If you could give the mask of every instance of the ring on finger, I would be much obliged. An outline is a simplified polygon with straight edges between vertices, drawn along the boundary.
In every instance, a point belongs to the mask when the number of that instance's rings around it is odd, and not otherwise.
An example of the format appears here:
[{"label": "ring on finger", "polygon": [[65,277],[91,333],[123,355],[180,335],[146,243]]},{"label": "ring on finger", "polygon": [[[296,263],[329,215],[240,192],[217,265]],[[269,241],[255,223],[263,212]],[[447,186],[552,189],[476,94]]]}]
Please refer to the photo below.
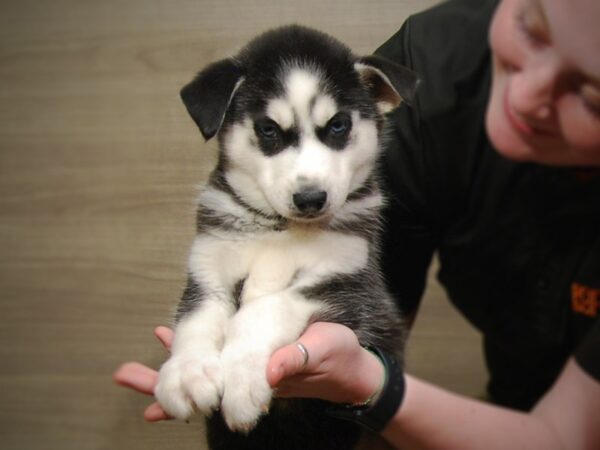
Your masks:
[{"label": "ring on finger", "polygon": [[307,348],[300,342],[296,342],[296,345],[300,352],[302,353],[303,357],[303,362],[301,367],[303,368],[307,365],[309,358],[309,354]]}]

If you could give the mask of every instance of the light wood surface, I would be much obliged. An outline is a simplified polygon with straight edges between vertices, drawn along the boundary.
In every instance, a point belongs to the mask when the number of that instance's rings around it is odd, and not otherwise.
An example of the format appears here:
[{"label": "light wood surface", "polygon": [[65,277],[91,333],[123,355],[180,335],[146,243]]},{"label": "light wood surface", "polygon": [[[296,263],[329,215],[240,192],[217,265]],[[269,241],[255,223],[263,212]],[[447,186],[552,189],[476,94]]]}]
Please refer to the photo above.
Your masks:
[{"label": "light wood surface", "polygon": [[[407,15],[433,4],[435,0],[358,1],[354,0],[265,1],[118,0],[5,0],[0,3],[0,340],[0,450],[202,449],[202,428],[199,424],[167,423],[152,425],[142,422],[141,413],[150,400],[114,386],[110,374],[121,362],[134,359],[158,367],[166,355],[152,337],[152,327],[167,322],[183,288],[187,252],[194,232],[194,199],[197,185],[205,179],[215,159],[214,143],[205,144],[179,100],[177,91],[205,64],[231,54],[255,34],[270,27],[293,22],[314,26],[341,38],[358,53],[369,53],[396,31]],[[413,373],[474,396],[483,390],[478,336],[448,307],[438,286],[433,283],[412,339],[408,365]]]}]

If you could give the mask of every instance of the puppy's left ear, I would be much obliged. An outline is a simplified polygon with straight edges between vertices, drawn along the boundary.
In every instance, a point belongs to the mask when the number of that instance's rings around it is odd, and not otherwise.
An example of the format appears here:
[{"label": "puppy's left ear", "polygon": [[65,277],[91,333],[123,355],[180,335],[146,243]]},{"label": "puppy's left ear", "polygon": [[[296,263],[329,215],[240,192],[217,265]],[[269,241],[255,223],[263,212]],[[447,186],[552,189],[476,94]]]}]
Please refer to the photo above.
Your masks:
[{"label": "puppy's left ear", "polygon": [[216,134],[222,125],[226,112],[236,91],[243,81],[243,70],[234,59],[227,59],[211,64],[206,68],[191,82],[181,89],[180,95],[190,115],[198,126],[204,138],[208,140]]},{"label": "puppy's left ear", "polygon": [[376,55],[372,55],[361,58],[356,61],[354,66],[364,84],[369,90],[371,94],[376,101],[380,112],[384,114],[392,110],[404,102],[410,105],[414,104],[417,89],[420,81],[418,75],[413,71],[406,67]]}]

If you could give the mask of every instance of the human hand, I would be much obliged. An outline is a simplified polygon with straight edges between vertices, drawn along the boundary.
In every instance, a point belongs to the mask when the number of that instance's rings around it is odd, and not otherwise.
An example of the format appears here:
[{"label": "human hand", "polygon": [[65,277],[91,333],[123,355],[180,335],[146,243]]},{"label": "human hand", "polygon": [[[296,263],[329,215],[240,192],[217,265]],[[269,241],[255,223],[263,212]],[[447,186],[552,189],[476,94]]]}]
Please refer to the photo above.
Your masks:
[{"label": "human hand", "polygon": [[318,322],[309,326],[305,332],[298,340],[308,350],[309,358],[304,366],[304,356],[295,343],[281,348],[272,354],[267,369],[267,379],[272,388],[276,388],[275,397],[318,398],[336,403],[359,404],[371,397],[381,385],[381,380],[385,376],[384,369],[378,358],[362,347],[353,331],[341,324]]},{"label": "human hand", "polygon": [[[363,402],[377,390],[384,375],[384,369],[376,357],[360,346],[357,338],[353,331],[342,325],[332,323],[318,322],[309,326],[304,334],[298,340],[308,349],[309,357],[306,366],[303,365],[304,357],[295,344],[285,346],[274,352],[269,361],[266,376],[270,386],[276,389],[275,397],[318,398],[333,402],[350,404]],[[154,395],[154,389],[158,381],[158,372],[138,362],[126,362],[112,375],[116,383],[147,395]],[[151,422],[171,419],[157,402],[153,402],[144,412],[144,420]],[[157,327],[153,332],[166,349],[170,349],[174,334],[172,330],[166,327]]]},{"label": "human hand", "polygon": [[[127,387],[144,394],[149,395],[154,395],[154,389],[158,381],[158,372],[138,362],[128,362],[121,365],[113,374],[113,378],[116,383],[122,386]],[[144,410],[144,420],[152,422],[171,419],[157,402],[154,402]],[[170,328],[160,326],[153,331],[155,335],[166,349],[170,350],[173,339],[174,333]]]}]

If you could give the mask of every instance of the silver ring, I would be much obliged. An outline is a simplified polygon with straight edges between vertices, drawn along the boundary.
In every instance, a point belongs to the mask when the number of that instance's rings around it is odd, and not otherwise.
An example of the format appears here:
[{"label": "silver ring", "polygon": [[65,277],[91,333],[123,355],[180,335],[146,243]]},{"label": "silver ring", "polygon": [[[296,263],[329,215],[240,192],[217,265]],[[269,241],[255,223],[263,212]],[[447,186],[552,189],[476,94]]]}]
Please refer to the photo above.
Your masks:
[{"label": "silver ring", "polygon": [[304,359],[301,367],[303,368],[307,365],[309,357],[309,354],[307,349],[302,343],[298,342],[296,342],[296,345],[302,354]]}]

